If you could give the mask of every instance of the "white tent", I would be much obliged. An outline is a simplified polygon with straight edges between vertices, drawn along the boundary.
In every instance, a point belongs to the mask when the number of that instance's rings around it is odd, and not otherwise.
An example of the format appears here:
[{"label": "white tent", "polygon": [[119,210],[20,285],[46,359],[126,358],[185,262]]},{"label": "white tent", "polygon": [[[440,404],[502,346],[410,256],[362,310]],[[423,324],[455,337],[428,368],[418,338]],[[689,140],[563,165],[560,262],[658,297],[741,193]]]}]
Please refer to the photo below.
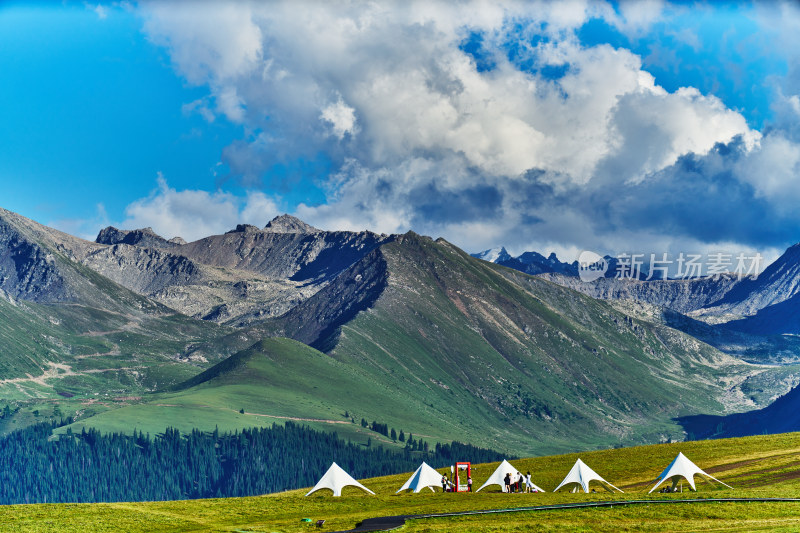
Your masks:
[{"label": "white tent", "polygon": [[323,489],[329,489],[333,491],[333,496],[337,497],[341,496],[342,489],[346,486],[355,486],[373,495],[375,493],[365,487],[353,478],[334,462],[333,462],[328,470],[317,483],[312,490],[305,495],[307,496],[317,491]]},{"label": "white tent", "polygon": [[648,493],[652,493],[656,488],[669,479],[673,477],[673,489],[681,477],[687,480],[692,490],[696,491],[694,476],[699,474],[718,482],[727,487],[733,488],[708,474],[698,467],[681,452],[675,458],[670,465],[658,476],[656,485]]},{"label": "white tent", "polygon": [[426,463],[424,461],[418,468],[399,490],[395,493],[410,489],[415,493],[419,492],[423,489],[427,487],[434,491],[433,486],[441,486],[442,475]]},{"label": "white tent", "polygon": [[607,487],[610,487],[620,492],[624,492],[622,490],[609,483],[595,472],[580,459],[577,459],[576,463],[558,487],[553,491],[555,492],[564,487],[568,488],[573,492],[577,492],[579,488],[583,488],[584,492],[590,493],[589,485],[591,481],[597,481],[601,483],[603,487],[610,492],[614,492]]},{"label": "white tent", "polygon": [[[504,477],[509,473],[514,476],[520,473],[516,468],[511,465],[508,461],[504,460],[489,478],[476,492],[477,492],[489,485],[499,485],[505,493],[505,486]],[[545,492],[545,491],[531,482],[527,482],[529,487],[539,492]]]}]

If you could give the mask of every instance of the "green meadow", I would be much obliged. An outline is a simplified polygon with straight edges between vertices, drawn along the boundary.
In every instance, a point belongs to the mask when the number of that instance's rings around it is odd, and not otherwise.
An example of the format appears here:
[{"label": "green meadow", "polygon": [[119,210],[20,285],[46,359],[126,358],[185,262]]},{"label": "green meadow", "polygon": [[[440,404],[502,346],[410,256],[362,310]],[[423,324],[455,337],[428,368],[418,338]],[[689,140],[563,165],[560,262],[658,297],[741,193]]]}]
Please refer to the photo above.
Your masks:
[{"label": "green meadow", "polygon": [[[511,462],[523,472],[530,470],[535,484],[552,491],[579,456],[608,481],[625,490],[625,494],[591,493],[502,494],[494,486],[473,494],[443,494],[426,490],[418,494],[394,494],[409,474],[360,480],[378,496],[367,495],[354,488],[346,488],[341,498],[334,498],[325,490],[305,498],[306,489],[258,497],[139,503],[14,505],[0,508],[0,531],[29,532],[82,532],[89,531],[166,532],[188,531],[275,532],[333,531],[352,528],[363,519],[388,515],[437,513],[483,509],[496,509],[594,501],[651,499],[655,501],[694,498],[800,498],[800,433],[708,441],[675,443],[515,460]],[[408,522],[403,531],[588,531],[798,531],[800,527],[800,502],[761,503],[683,503],[588,509],[537,511],[414,520]],[[689,492],[686,483],[682,494],[647,494],[654,480],[680,450],[699,466],[735,488],[729,489],[697,480],[699,492]],[[476,465],[473,474],[476,489],[493,471],[497,463]],[[322,529],[302,519],[326,520]]]}]

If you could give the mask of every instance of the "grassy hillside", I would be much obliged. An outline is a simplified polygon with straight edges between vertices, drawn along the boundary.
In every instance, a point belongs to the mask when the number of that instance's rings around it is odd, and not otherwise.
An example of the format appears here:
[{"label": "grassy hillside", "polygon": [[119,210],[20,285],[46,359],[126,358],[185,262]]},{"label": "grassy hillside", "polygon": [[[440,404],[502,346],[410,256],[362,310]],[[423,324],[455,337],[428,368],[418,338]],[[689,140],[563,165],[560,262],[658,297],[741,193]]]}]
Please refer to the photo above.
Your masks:
[{"label": "grassy hillside", "polygon": [[[76,432],[87,425],[104,431],[131,432],[134,428],[155,434],[170,426],[185,431],[195,428],[226,431],[253,426],[266,426],[286,420],[298,420],[317,429],[334,430],[343,437],[364,443],[368,438],[390,443],[385,437],[361,427],[360,421],[362,417],[372,421],[396,410],[400,400],[404,408],[423,409],[425,404],[409,399],[398,399],[394,391],[383,384],[370,382],[367,375],[297,341],[283,338],[272,338],[263,340],[179,385],[174,392],[156,394],[139,403],[79,421],[70,426]],[[409,416],[398,429],[420,428],[415,433],[429,434],[437,428]],[[343,417],[347,411],[351,418]]]},{"label": "grassy hillside", "polygon": [[380,422],[435,443],[457,440],[514,454],[537,454],[684,438],[673,418],[696,413],[723,413],[730,384],[753,372],[751,368],[682,333],[660,325],[633,320],[611,306],[560,286],[473,258],[448,243],[409,234],[375,251],[295,310],[272,326],[329,352],[325,354],[295,341],[275,339],[263,341],[188,381],[180,390],[149,396],[125,408],[77,421],[75,429],[88,425],[106,431],[162,431],[167,427],[231,430],[289,419],[300,420],[362,443],[369,438],[387,440],[359,426],[361,419]]},{"label": "grassy hillside", "polygon": [[[494,509],[575,502],[650,498],[656,500],[695,498],[800,497],[800,473],[797,455],[800,450],[800,433],[649,446],[511,461],[519,470],[532,470],[534,482],[551,491],[566,473],[578,456],[605,478],[626,491],[625,495],[591,494],[504,494],[487,490],[473,494],[393,494],[410,474],[360,480],[378,495],[369,496],[349,487],[340,499],[321,492],[305,499],[306,489],[262,497],[149,503],[17,505],[0,508],[4,531],[30,532],[59,530],[64,532],[103,531],[217,531],[290,532],[319,531],[301,518],[326,519],[323,531],[349,529],[365,518],[388,515],[436,513],[480,509]],[[457,529],[481,532],[531,530],[544,531],[796,531],[800,526],[800,503],[729,503],[725,504],[685,504],[519,513],[410,521],[403,531],[450,531]],[[680,450],[698,465],[735,488],[723,490],[699,481],[697,493],[645,495],[653,480]],[[496,464],[477,465],[473,476],[478,487],[493,470]]]},{"label": "grassy hillside", "polygon": [[0,409],[7,405],[15,412],[12,417],[0,418],[0,431],[4,433],[42,419],[64,416],[75,416],[82,419],[104,411],[137,402],[147,393],[182,382],[230,354],[253,342],[248,332],[240,332],[233,336],[230,328],[200,322],[159,307],[155,310],[131,305],[125,311],[104,309],[80,304],[41,304],[0,299]]},{"label": "grassy hillside", "polygon": [[[475,259],[446,242],[408,234],[368,255],[325,289],[282,318],[285,333],[324,350],[333,358],[368,375],[369,382],[394,390],[404,408],[383,415],[391,425],[416,431],[413,421],[431,421],[440,429],[435,435],[519,453],[545,453],[568,449],[604,447],[612,444],[651,442],[682,437],[681,429],[671,419],[688,413],[724,413],[723,400],[728,386],[753,369],[692,338],[669,328],[633,320],[609,305],[551,283]],[[360,294],[362,300],[353,305],[350,293]]]}]

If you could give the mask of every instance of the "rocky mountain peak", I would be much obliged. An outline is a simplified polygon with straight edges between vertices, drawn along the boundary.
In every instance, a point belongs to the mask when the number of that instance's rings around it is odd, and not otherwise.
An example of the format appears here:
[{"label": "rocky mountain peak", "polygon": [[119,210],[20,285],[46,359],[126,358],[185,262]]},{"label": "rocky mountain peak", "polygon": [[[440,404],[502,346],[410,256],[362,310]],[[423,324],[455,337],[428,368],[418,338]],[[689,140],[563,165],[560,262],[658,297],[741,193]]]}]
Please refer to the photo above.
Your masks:
[{"label": "rocky mountain peak", "polygon": [[318,233],[320,230],[291,215],[285,214],[276,217],[269,222],[267,224],[264,229],[274,233]]},{"label": "rocky mountain peak", "polygon": [[726,312],[744,316],[752,315],[769,306],[775,305],[800,296],[800,251],[800,244],[795,244],[787,249],[779,258],[769,265],[755,278],[745,278],[718,303]]},{"label": "rocky mountain peak", "polygon": [[132,230],[121,230],[112,226],[108,226],[100,231],[95,241],[96,243],[110,245],[121,244],[125,244],[137,246],[161,248],[170,248],[181,244],[185,244],[185,241],[179,237],[168,240],[156,234],[151,227]]},{"label": "rocky mountain peak", "polygon": [[238,224],[234,230],[231,230],[225,233],[227,234],[238,233],[249,233],[262,231],[258,227],[253,225],[247,224]]}]

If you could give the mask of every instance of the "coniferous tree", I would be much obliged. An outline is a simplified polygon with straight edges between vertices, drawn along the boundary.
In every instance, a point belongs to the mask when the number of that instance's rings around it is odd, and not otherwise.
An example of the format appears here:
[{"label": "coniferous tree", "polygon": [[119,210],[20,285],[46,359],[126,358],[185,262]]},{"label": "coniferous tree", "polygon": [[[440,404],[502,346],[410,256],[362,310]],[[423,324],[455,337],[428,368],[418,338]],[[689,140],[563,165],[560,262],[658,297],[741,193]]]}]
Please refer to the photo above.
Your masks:
[{"label": "coniferous tree", "polygon": [[[185,435],[171,428],[153,437],[135,430],[132,436],[117,434],[102,434],[91,427],[76,434],[69,429],[57,438],[52,438],[55,422],[46,422],[16,431],[0,439],[0,503],[79,502],[157,500],[255,495],[312,485],[334,459],[357,478],[391,474],[414,470],[420,458],[410,452],[410,438],[406,450],[401,452],[373,445],[370,437],[366,448],[340,439],[335,433],[324,433],[288,422],[282,426],[247,429],[231,433],[193,431]],[[455,442],[436,446],[436,453],[424,454],[425,461],[438,469],[460,459],[478,462],[499,461],[503,456],[493,451]],[[68,418],[61,423],[69,424],[73,421]],[[422,446],[418,438],[414,446]]]}]

